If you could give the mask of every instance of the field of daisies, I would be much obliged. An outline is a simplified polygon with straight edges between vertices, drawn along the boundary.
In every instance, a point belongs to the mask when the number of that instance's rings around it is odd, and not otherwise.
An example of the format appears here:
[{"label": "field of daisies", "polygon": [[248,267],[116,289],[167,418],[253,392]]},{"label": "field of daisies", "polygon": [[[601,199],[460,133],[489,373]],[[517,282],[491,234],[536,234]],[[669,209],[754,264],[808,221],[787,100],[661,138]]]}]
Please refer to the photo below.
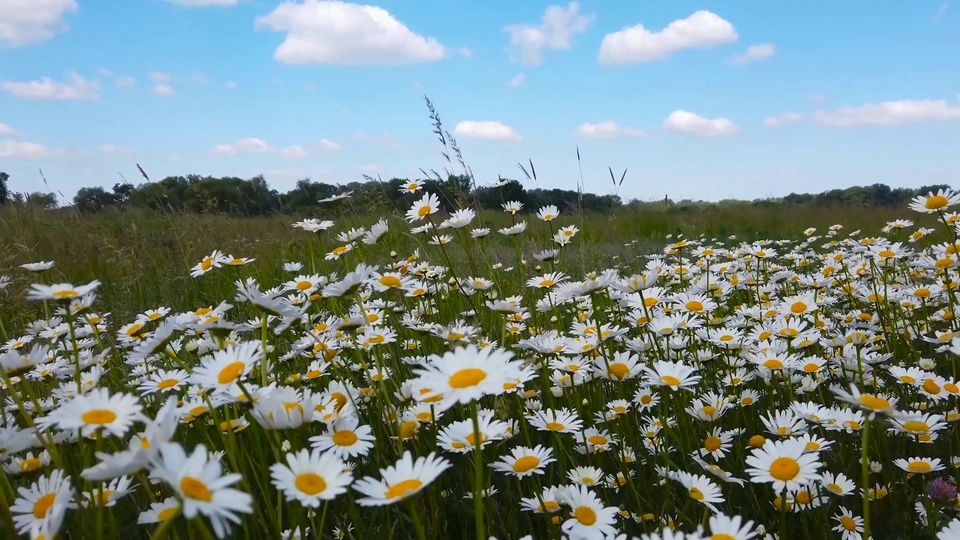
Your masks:
[{"label": "field of daisies", "polygon": [[[753,241],[675,237],[657,254],[573,274],[565,262],[583,236],[569,212],[504,203],[509,226],[490,230],[472,208],[443,213],[437,196],[413,192],[405,217],[352,228],[321,218],[294,222],[303,255],[264,275],[261,260],[215,251],[181,273],[201,290],[232,292],[182,312],[160,304],[124,321],[110,314],[121,307],[98,297],[106,282],[70,283],[72,260],[26,261],[0,278],[0,397],[0,538],[304,539],[431,538],[711,539],[928,538],[960,540],[960,501],[956,481],[960,464],[958,295],[960,291],[959,193],[947,191],[915,198],[905,216],[877,230],[807,229],[792,239]],[[381,249],[391,236],[417,239],[418,247],[399,254]],[[33,322],[13,325],[3,313],[15,309],[35,313]]]}]

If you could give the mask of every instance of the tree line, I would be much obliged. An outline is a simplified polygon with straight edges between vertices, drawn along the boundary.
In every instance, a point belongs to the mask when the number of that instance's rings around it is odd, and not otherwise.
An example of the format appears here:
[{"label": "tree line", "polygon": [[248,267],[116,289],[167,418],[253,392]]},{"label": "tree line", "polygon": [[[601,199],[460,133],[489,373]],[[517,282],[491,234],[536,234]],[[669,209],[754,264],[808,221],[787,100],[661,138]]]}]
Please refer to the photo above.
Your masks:
[{"label": "tree line", "polygon": [[[96,187],[81,188],[72,201],[72,207],[84,213],[98,213],[106,210],[137,207],[176,212],[219,213],[246,216],[307,213],[322,208],[327,212],[375,211],[393,207],[405,211],[412,199],[426,193],[435,193],[446,210],[469,206],[481,209],[500,209],[504,202],[517,201],[523,203],[525,211],[535,211],[543,205],[555,205],[563,211],[609,212],[624,206],[638,209],[652,204],[681,207],[721,205],[728,201],[705,203],[689,200],[673,201],[668,198],[648,202],[633,200],[626,203],[616,194],[601,195],[566,189],[528,189],[517,179],[501,179],[493,186],[476,187],[469,175],[450,175],[446,178],[415,179],[395,178],[388,180],[365,177],[365,181],[336,184],[300,179],[290,191],[283,192],[270,188],[262,174],[249,179],[188,175],[167,177],[159,181],[135,185],[129,182],[115,183],[112,188]],[[774,204],[825,207],[841,205],[856,206],[897,206],[906,204],[912,197],[941,189],[949,189],[948,185],[931,185],[918,188],[891,188],[882,183],[827,191],[817,194],[791,194],[779,199],[756,200],[752,203],[764,205]],[[54,193],[15,193],[8,189],[9,175],[0,171],[0,204],[28,205],[44,208],[57,208],[58,200]],[[421,187],[413,196],[403,190],[412,183]],[[348,193],[349,197],[337,198]]]}]

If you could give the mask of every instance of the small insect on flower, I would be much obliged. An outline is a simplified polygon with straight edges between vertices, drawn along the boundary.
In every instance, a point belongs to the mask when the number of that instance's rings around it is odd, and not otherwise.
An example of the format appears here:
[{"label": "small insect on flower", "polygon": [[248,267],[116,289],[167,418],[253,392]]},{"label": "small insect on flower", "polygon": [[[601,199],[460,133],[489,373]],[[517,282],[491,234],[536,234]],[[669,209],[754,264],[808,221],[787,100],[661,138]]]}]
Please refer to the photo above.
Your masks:
[{"label": "small insect on flower", "polygon": [[452,466],[450,462],[431,453],[427,456],[418,458],[414,461],[410,452],[406,451],[397,463],[380,470],[382,479],[367,477],[359,480],[352,486],[354,490],[366,496],[355,501],[362,506],[380,506],[393,504],[416,494],[433,482],[438,476]]},{"label": "small insect on flower", "polygon": [[321,501],[329,501],[346,492],[353,479],[352,473],[338,456],[332,452],[323,452],[319,449],[308,450],[303,449],[295,454],[286,454],[286,465],[279,463],[273,464],[270,468],[273,485],[285,495],[287,501],[297,501],[305,507],[316,508],[320,506]]}]

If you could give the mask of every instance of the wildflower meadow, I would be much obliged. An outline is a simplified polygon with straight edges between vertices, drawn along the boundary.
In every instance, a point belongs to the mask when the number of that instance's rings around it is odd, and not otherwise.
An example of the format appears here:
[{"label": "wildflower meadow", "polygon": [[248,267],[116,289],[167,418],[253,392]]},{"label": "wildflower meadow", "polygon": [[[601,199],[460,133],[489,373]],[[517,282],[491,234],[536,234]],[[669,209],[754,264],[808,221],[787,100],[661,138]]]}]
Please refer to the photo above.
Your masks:
[{"label": "wildflower meadow", "polygon": [[[303,539],[441,538],[702,539],[706,540],[910,538],[960,539],[958,375],[960,286],[959,193],[947,189],[918,196],[896,218],[853,231],[840,215],[824,216],[836,223],[792,231],[778,239],[673,234],[641,249],[631,230],[550,205],[534,208],[506,199],[497,215],[444,201],[415,182],[402,186],[404,207],[394,216],[332,215],[290,220],[270,258],[256,242],[230,241],[199,258],[179,259],[98,240],[57,260],[19,260],[0,275],[0,397],[0,538]],[[213,219],[156,243],[171,246],[218,233]],[[6,217],[8,228],[31,238],[38,222]]]}]

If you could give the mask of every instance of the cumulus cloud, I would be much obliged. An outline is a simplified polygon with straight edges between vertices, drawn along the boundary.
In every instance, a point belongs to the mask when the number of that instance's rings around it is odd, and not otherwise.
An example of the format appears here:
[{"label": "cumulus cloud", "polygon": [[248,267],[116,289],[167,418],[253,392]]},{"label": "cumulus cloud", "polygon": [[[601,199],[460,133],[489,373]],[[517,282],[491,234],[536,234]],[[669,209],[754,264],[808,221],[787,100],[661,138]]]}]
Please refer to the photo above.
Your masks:
[{"label": "cumulus cloud", "polygon": [[131,150],[111,144],[106,144],[101,146],[97,149],[100,154],[107,155],[116,155],[127,156],[133,153]]},{"label": "cumulus cloud", "polygon": [[154,71],[149,73],[149,78],[151,82],[156,83],[167,83],[171,82],[173,78],[171,74],[164,72]]},{"label": "cumulus cloud", "polygon": [[0,123],[0,137],[18,137],[23,135],[10,126],[5,124]]},{"label": "cumulus cloud", "polygon": [[795,124],[801,122],[803,118],[800,114],[792,112],[787,112],[774,116],[765,118],[763,122],[765,126],[773,128],[786,126],[791,124]]},{"label": "cumulus cloud", "polygon": [[33,159],[60,158],[66,157],[70,154],[66,150],[57,148],[48,148],[36,143],[24,141],[6,140],[0,140],[0,157],[14,158]]},{"label": "cumulus cloud", "polygon": [[211,149],[210,154],[217,156],[227,156],[241,154],[262,154],[275,152],[273,151],[277,150],[263,139],[250,137],[238,140],[232,143],[218,144]]},{"label": "cumulus cloud", "polygon": [[619,126],[615,121],[606,121],[598,123],[584,123],[579,126],[574,135],[586,138],[597,139],[609,139],[629,137],[641,137],[646,135],[642,130],[624,126]]},{"label": "cumulus cloud", "polygon": [[99,82],[86,80],[75,72],[70,72],[66,81],[62,82],[53,80],[49,77],[42,77],[39,81],[23,82],[6,81],[0,84],[0,89],[17,97],[32,99],[70,100],[91,100],[98,99],[101,87]]},{"label": "cumulus cloud", "polygon": [[416,34],[386,10],[379,7],[336,1],[306,0],[303,4],[289,1],[280,4],[269,14],[256,19],[255,28],[287,33],[285,38],[275,51],[274,58],[282,63],[301,64],[313,63],[343,65],[401,65],[436,61],[446,57],[447,49],[435,39]]},{"label": "cumulus cloud", "polygon": [[700,10],[684,19],[674,21],[661,31],[653,33],[640,24],[606,35],[602,41],[599,57],[600,63],[606,65],[620,65],[635,64],[665,59],[677,52],[687,49],[707,49],[736,42],[739,37],[733,25],[728,21],[710,11]]},{"label": "cumulus cloud", "polygon": [[225,83],[225,88],[232,90],[234,90],[238,88],[238,83],[231,81]]},{"label": "cumulus cloud", "polygon": [[166,97],[175,95],[175,91],[171,85],[164,83],[158,83],[153,86],[152,90],[155,95],[163,97]]},{"label": "cumulus cloud", "polygon": [[774,45],[769,43],[749,46],[744,53],[731,58],[731,62],[737,65],[742,65],[773,57],[776,53],[776,49]]},{"label": "cumulus cloud", "polygon": [[115,85],[121,88],[129,89],[136,86],[136,79],[131,76],[123,76],[115,78],[114,82]]},{"label": "cumulus cloud", "polygon": [[737,134],[739,130],[738,126],[730,120],[723,118],[706,118],[691,112],[680,110],[674,110],[665,120],[663,124],[664,129],[677,133],[685,134],[705,138],[714,138],[730,136]]},{"label": "cumulus cloud", "polygon": [[327,139],[321,139],[319,143],[307,146],[301,145],[293,145],[281,148],[277,148],[263,139],[253,137],[241,139],[230,143],[216,145],[209,151],[212,156],[229,156],[243,154],[276,154],[285,159],[298,159],[307,157],[315,153],[328,153],[338,151],[342,149],[341,145]]},{"label": "cumulus cloud", "polygon": [[915,123],[946,121],[960,121],[960,104],[953,104],[943,100],[901,100],[876,103],[869,103],[856,108],[847,106],[832,110],[820,110],[816,111],[813,118],[817,124],[828,127],[843,128],[881,126],[891,126]]},{"label": "cumulus cloud", "polygon": [[507,82],[507,87],[517,87],[523,85],[525,82],[525,74],[521,72],[516,75]]},{"label": "cumulus cloud", "polygon": [[536,66],[542,64],[544,50],[568,50],[572,47],[574,36],[585,32],[595,19],[594,15],[582,15],[579,11],[579,6],[577,2],[572,2],[565,8],[561,6],[549,6],[544,13],[539,25],[512,25],[504,27],[503,31],[510,35],[509,53],[511,60],[530,66]]},{"label": "cumulus cloud", "polygon": [[70,27],[64,19],[66,14],[75,12],[79,9],[76,0],[1,0],[0,5],[0,43],[5,43],[12,46],[24,46],[42,43],[51,39],[58,34],[66,32]]},{"label": "cumulus cloud", "polygon": [[166,0],[167,2],[189,7],[227,7],[239,4],[243,0]]},{"label": "cumulus cloud", "polygon": [[513,128],[498,121],[462,121],[457,123],[454,129],[454,135],[462,137],[490,140],[513,141],[518,141],[522,139]]}]

